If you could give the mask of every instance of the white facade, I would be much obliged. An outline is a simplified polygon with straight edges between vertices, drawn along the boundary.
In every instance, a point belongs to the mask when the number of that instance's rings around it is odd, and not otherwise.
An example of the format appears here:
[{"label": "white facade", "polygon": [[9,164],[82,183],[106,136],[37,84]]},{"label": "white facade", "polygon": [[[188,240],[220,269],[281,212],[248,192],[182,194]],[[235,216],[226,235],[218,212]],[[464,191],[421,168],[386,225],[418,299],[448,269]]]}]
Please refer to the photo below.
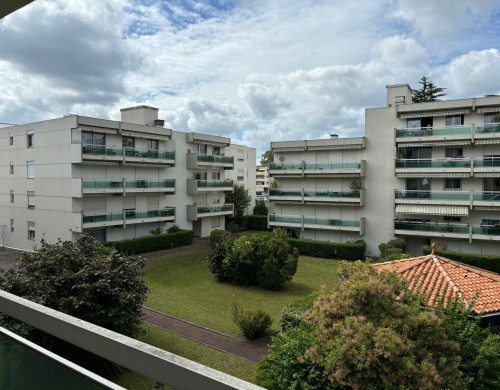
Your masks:
[{"label": "white facade", "polygon": [[268,194],[269,184],[269,174],[268,167],[266,166],[260,166],[256,167],[256,191],[257,195]]},{"label": "white facade", "polygon": [[176,132],[162,127],[163,123],[157,119],[157,108],[143,106],[122,110],[122,122],[71,115],[61,118],[0,129],[0,229],[1,245],[29,250],[42,239],[53,243],[59,238],[69,241],[74,233],[89,232],[101,240],[113,241],[149,235],[151,230],[158,227],[165,229],[175,223],[184,229],[193,229],[196,236],[208,236],[214,228],[224,228],[224,217],[233,213],[232,205],[224,205],[224,193],[233,189],[233,181],[225,179],[224,170],[233,168],[233,157],[222,156],[224,148],[230,144],[229,138],[193,133]]},{"label": "white facade", "polygon": [[[274,214],[270,218],[270,227],[285,226],[291,229],[300,237],[341,242],[363,238],[367,243],[367,255],[378,256],[378,244],[399,236],[407,241],[407,252],[419,255],[424,244],[435,242],[447,245],[449,250],[474,253],[498,254],[500,247],[500,104],[500,96],[422,103],[411,103],[411,90],[408,85],[387,86],[387,107],[366,110],[365,137],[346,139],[314,140],[271,143],[276,162],[270,165],[270,174],[278,183],[278,189],[270,191],[270,199],[274,204]],[[360,191],[353,191],[354,177],[361,185]]]},{"label": "white facade", "polygon": [[243,184],[247,190],[252,199],[251,203],[247,208],[247,214],[252,214],[255,205],[256,189],[256,149],[243,145],[233,144],[225,149],[226,156],[232,156],[234,159],[234,169],[225,171],[226,178],[234,181],[235,184]]}]

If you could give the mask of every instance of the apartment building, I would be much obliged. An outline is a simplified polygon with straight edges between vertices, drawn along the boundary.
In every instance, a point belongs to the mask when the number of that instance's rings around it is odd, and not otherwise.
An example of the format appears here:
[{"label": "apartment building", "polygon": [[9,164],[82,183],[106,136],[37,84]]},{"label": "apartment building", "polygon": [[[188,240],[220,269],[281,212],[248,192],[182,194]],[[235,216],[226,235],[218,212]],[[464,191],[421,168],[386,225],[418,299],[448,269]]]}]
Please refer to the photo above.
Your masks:
[{"label": "apartment building", "polygon": [[234,169],[229,170],[225,170],[226,178],[233,181],[236,184],[244,185],[252,199],[251,203],[247,208],[247,214],[252,214],[255,203],[256,193],[256,149],[243,145],[233,144],[225,148],[225,152],[226,156],[232,156],[234,160]]},{"label": "apartment building", "polygon": [[166,229],[174,223],[185,229],[193,229],[196,236],[208,236],[213,228],[224,228],[225,215],[233,215],[233,204],[224,204],[224,192],[233,190],[233,181],[225,179],[224,170],[234,168],[234,157],[223,156],[224,148],[230,145],[230,139],[206,134],[177,132],[163,127],[163,121],[158,119],[158,108],[146,106],[121,109],[121,122],[75,115],[39,122],[0,128],[0,244],[29,250],[42,239],[53,243],[59,238],[70,241],[75,233],[86,232],[103,241],[121,240],[149,235],[152,229],[158,228]]},{"label": "apartment building", "polygon": [[387,85],[387,106],[365,110],[365,137],[270,143],[277,162],[270,164],[270,174],[278,183],[278,188],[270,190],[270,199],[274,204],[274,212],[269,221],[271,227],[285,226],[299,237],[341,242],[362,237],[367,243],[367,255],[378,255],[378,245],[394,237],[403,238],[407,243],[407,251],[419,255],[423,245],[435,241],[455,251],[489,254],[497,254],[500,248],[500,102],[499,96],[421,103],[412,103],[410,86],[405,85]]},{"label": "apartment building", "polygon": [[269,171],[267,166],[260,166],[256,167],[256,193],[259,195],[268,194],[269,184]]}]

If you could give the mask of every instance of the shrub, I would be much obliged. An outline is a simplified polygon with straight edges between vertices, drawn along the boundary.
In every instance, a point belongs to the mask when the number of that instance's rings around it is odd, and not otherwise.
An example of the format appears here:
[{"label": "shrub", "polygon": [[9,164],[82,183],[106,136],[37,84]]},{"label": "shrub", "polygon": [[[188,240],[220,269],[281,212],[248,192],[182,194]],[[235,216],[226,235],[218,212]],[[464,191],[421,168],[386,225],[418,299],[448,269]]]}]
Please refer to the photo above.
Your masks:
[{"label": "shrub", "polygon": [[168,249],[180,246],[190,245],[193,241],[193,231],[189,230],[182,230],[176,233],[163,234],[155,236],[147,236],[128,240],[109,242],[102,243],[104,246],[117,248],[115,249],[122,253],[137,254],[164,249]]},{"label": "shrub", "polygon": [[175,224],[173,225],[167,229],[167,233],[177,233],[177,232],[181,231],[181,230],[177,224]]},{"label": "shrub", "polygon": [[389,245],[385,243],[382,243],[378,245],[379,251],[379,258],[381,258],[381,259],[385,257],[386,250],[390,248],[390,246]]},{"label": "shrub", "polygon": [[312,293],[289,305],[284,307],[281,311],[281,315],[279,320],[281,329],[283,331],[290,327],[297,327],[301,325],[304,321],[304,315],[308,309],[312,308],[314,302],[316,298],[320,295],[321,291],[314,291]]},{"label": "shrub", "polygon": [[231,244],[234,238],[230,232],[223,230],[212,230],[210,237],[210,244],[211,248],[207,257],[209,269],[211,273],[215,275],[215,276],[218,281],[222,281],[226,279],[222,264],[224,259],[227,255],[227,246]]},{"label": "shrub", "polygon": [[225,234],[230,233],[226,231],[221,229],[214,229],[216,230],[212,230],[210,234],[210,245],[211,247],[215,247],[215,246],[218,242],[224,238]]},{"label": "shrub", "polygon": [[254,215],[258,215],[267,216],[268,213],[268,209],[264,200],[256,200],[255,205],[253,209],[253,213]]},{"label": "shrub", "polygon": [[153,236],[157,236],[162,234],[163,229],[160,227],[156,227],[158,228],[152,229],[151,228],[150,232]]},{"label": "shrub", "polygon": [[387,244],[391,247],[394,248],[400,248],[403,254],[406,249],[406,245],[405,241],[399,238],[395,238],[387,242]]},{"label": "shrub", "polygon": [[267,221],[267,216],[263,215],[252,215],[245,217],[245,218],[247,222],[246,227],[247,229],[252,230],[266,231],[268,230]]},{"label": "shrub", "polygon": [[264,232],[250,236],[243,236],[231,242],[231,245],[226,245],[227,254],[222,263],[222,270],[224,277],[237,284],[244,285],[252,285],[257,284],[267,289],[276,290],[285,282],[291,280],[297,269],[299,252],[295,248],[293,251],[287,241],[287,236],[283,229],[278,229],[276,233]]},{"label": "shrub", "polygon": [[[496,255],[485,255],[475,254],[456,252],[445,250],[440,250],[436,249],[436,254],[447,258],[473,266],[494,272],[500,273],[500,256]],[[430,246],[423,246],[423,254],[426,255],[430,254],[432,250]]]},{"label": "shrub", "polygon": [[385,256],[383,257],[386,257],[393,254],[402,254],[403,252],[403,250],[399,248],[392,247],[388,247],[385,251]]},{"label": "shrub", "polygon": [[231,305],[231,311],[233,320],[238,326],[246,338],[252,340],[265,335],[269,332],[272,322],[270,315],[259,309],[252,311],[248,311],[244,312],[240,303],[234,301]]},{"label": "shrub", "polygon": [[354,260],[365,259],[366,243],[362,240],[357,241],[354,243],[334,243],[327,241],[319,241],[304,239],[293,239],[289,238],[288,241],[291,246],[298,249],[301,254],[316,257],[349,260]]}]

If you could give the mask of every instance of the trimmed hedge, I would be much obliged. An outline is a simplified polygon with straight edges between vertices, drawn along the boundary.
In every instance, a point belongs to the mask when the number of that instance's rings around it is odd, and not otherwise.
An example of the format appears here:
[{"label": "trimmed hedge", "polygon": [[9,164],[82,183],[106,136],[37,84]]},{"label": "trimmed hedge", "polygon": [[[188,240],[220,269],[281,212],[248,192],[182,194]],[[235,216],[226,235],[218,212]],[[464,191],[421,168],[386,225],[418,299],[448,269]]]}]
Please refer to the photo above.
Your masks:
[{"label": "trimmed hedge", "polygon": [[[475,254],[456,252],[445,250],[440,250],[436,249],[436,254],[459,262],[494,272],[500,273],[500,256],[496,255],[485,255]],[[429,255],[432,251],[431,246],[425,245],[422,250],[424,255]]]},{"label": "trimmed hedge", "polygon": [[293,239],[289,238],[288,241],[291,246],[298,249],[301,255],[306,255],[316,257],[347,260],[365,260],[366,244],[363,240],[356,241],[355,243],[334,243],[326,241],[321,241],[302,239]]},{"label": "trimmed hedge", "polygon": [[267,231],[269,230],[267,226],[267,215],[250,215],[242,218],[242,225],[244,225],[246,229],[250,230]]},{"label": "trimmed hedge", "polygon": [[180,246],[190,245],[193,241],[194,236],[192,230],[182,230],[178,232],[153,236],[147,236],[128,240],[109,242],[102,243],[104,246],[111,247],[115,247],[120,253],[133,253],[137,254],[159,250],[164,249],[168,249]]}]

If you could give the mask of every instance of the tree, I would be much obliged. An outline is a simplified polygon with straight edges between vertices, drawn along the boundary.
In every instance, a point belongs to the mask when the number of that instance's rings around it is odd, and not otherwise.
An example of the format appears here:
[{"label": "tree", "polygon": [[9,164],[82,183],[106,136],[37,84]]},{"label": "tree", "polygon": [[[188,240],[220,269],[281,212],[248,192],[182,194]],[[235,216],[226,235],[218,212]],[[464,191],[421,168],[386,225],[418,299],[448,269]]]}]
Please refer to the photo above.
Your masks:
[{"label": "tree", "polygon": [[435,86],[427,77],[423,76],[419,82],[422,85],[420,89],[412,91],[412,99],[414,103],[436,101],[438,98],[448,95],[443,91],[447,88],[440,88]]},{"label": "tree", "polygon": [[255,205],[253,209],[253,215],[264,215],[264,216],[268,214],[268,209],[266,205],[264,200],[256,200]]},{"label": "tree", "polygon": [[225,203],[234,203],[234,217],[236,221],[240,220],[243,216],[246,208],[250,205],[251,201],[251,197],[248,192],[248,189],[242,184],[236,184],[234,187],[233,192],[226,193],[225,198]]},{"label": "tree", "polygon": [[[294,388],[315,389],[335,388],[368,389],[418,388],[423,389],[446,388],[460,389],[465,387],[458,365],[459,344],[448,334],[442,313],[421,309],[423,298],[409,290],[406,282],[393,273],[385,272],[380,273],[373,267],[362,262],[350,263],[342,262],[341,267],[343,282],[330,291],[324,290],[306,316],[306,323],[300,323],[299,329],[291,327],[283,331],[281,342],[273,341],[272,354],[261,363],[257,372],[257,379],[272,389],[285,389],[295,382],[300,381]],[[316,374],[311,378],[309,374],[318,371],[328,378],[328,383],[321,383]],[[284,344],[293,354],[279,348]],[[290,365],[295,366],[294,373],[289,370]],[[491,353],[491,348],[485,354]]]},{"label": "tree", "polygon": [[138,271],[145,265],[145,260],[139,257],[124,255],[113,249],[105,248],[92,237],[82,233],[75,242],[68,241],[49,244],[42,239],[40,247],[33,252],[24,254],[17,270],[11,269],[4,276],[0,276],[0,288],[11,293],[51,308],[128,336],[136,336],[142,315],[141,310],[148,290]]},{"label": "tree", "polygon": [[261,156],[260,166],[267,167],[269,163],[274,161],[274,152],[271,150],[266,150]]}]

